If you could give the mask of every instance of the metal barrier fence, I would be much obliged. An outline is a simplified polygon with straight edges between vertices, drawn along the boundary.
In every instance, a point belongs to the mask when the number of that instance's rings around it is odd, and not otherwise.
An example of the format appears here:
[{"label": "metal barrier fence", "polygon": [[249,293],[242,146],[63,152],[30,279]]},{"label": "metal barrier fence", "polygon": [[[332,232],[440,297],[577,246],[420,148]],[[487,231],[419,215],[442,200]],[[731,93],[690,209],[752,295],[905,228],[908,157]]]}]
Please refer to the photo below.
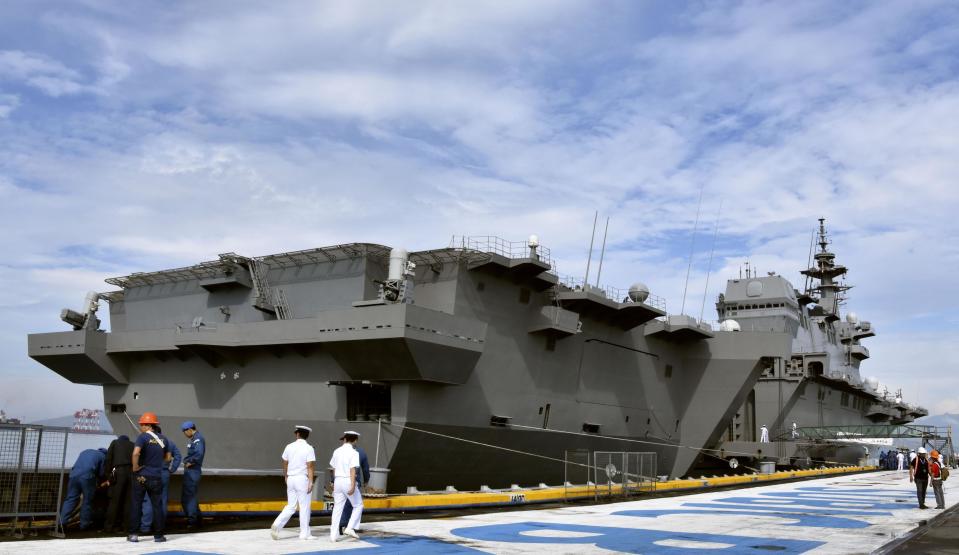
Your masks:
[{"label": "metal barrier fence", "polygon": [[619,487],[619,493],[624,496],[645,491],[649,492],[654,491],[656,478],[657,464],[657,455],[653,452],[606,452],[598,451],[593,453],[593,466],[594,482],[597,486],[596,497],[599,496],[603,485],[606,485],[606,495],[610,496],[614,495],[614,485]]},{"label": "metal barrier fence", "polygon": [[564,451],[564,498],[568,499],[569,495],[569,489],[576,484],[596,485],[591,483],[590,478],[592,463],[592,452],[587,449],[574,449]]},{"label": "metal barrier fence", "polygon": [[58,517],[62,495],[63,478],[69,429],[29,425],[2,423],[0,427],[0,527],[6,527],[9,534],[22,539],[25,530],[30,531],[41,528],[53,528],[54,534],[62,535],[63,526]]}]

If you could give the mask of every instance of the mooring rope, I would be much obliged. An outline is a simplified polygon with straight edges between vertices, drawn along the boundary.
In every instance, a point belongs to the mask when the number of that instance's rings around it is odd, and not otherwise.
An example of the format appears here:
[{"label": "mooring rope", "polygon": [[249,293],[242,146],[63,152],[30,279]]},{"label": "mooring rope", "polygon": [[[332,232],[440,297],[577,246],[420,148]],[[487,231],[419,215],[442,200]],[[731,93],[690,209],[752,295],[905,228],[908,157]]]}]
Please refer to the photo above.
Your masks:
[{"label": "mooring rope", "polygon": [[[515,424],[511,424],[506,427],[527,429],[533,431],[548,432],[597,438],[609,440],[658,446],[689,449],[701,452],[705,455],[726,462],[725,458],[708,452],[721,452],[727,455],[737,455],[747,457],[753,457],[754,453],[732,451],[716,449],[699,448],[683,444],[624,438],[579,432],[529,426]],[[418,428],[404,424],[396,424],[396,426],[413,431],[475,445],[542,459],[585,468],[593,468],[593,466],[564,459],[560,459],[540,454],[501,446]],[[825,464],[840,466],[838,462],[821,461]],[[743,468],[759,472],[758,469],[742,464]],[[389,426],[394,426],[392,422],[382,422]]]},{"label": "mooring rope", "polygon": [[[561,463],[565,465],[570,465],[582,467],[588,469],[592,469],[596,466],[547,456],[534,453],[476,441],[431,431],[421,429],[406,425],[402,425],[403,429],[407,429],[418,432],[472,444],[506,451],[518,454],[530,456]],[[651,481],[649,477],[627,472],[621,472],[626,478],[637,478],[642,481],[643,479]],[[383,424],[392,425],[388,421]]]},{"label": "mooring rope", "polygon": [[[677,443],[671,443],[625,438],[580,432],[553,429],[515,424],[509,424],[509,427],[528,429],[534,431],[540,431],[582,436],[634,443],[689,449],[701,452],[706,455],[725,461],[724,457],[709,454],[708,451],[727,454],[753,457],[755,453],[733,451],[722,449],[717,449],[703,448]],[[821,461],[825,464],[829,464],[841,466],[842,463],[826,461]],[[810,445],[815,443],[796,442],[797,444]],[[756,469],[744,465],[744,467],[752,470]]]}]

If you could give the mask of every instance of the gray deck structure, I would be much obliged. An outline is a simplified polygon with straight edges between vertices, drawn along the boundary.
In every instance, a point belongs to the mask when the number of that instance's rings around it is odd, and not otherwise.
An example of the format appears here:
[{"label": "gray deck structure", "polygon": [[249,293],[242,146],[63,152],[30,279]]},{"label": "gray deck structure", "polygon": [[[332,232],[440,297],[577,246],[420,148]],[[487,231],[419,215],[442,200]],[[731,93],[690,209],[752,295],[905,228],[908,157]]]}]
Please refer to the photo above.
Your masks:
[{"label": "gray deck structure", "polygon": [[[458,488],[503,487],[516,484],[563,483],[565,449],[656,451],[660,475],[684,476],[704,447],[719,442],[760,377],[789,366],[796,329],[757,326],[740,332],[714,331],[684,317],[667,316],[664,305],[653,297],[633,299],[619,290],[563,285],[545,247],[484,237],[456,239],[449,247],[411,253],[377,244],[348,244],[252,258],[229,253],[190,267],[132,275],[106,280],[120,289],[95,296],[81,312],[63,313],[74,330],[29,335],[29,356],[73,382],[102,385],[107,416],[115,430],[129,430],[127,419],[152,410],[169,429],[183,420],[195,421],[208,440],[207,473],[248,478],[279,474],[279,456],[296,423],[313,427],[311,439],[319,454],[332,451],[343,428],[357,429],[372,461],[390,469],[389,490]],[[110,330],[101,329],[96,314],[98,300],[109,302]]]},{"label": "gray deck structure", "polygon": [[[926,409],[907,402],[874,379],[862,377],[860,366],[871,355],[862,341],[877,334],[873,325],[850,312],[841,317],[840,309],[850,286],[838,281],[849,270],[835,261],[835,256],[830,250],[824,220],[820,219],[817,251],[814,256],[814,265],[802,272],[808,279],[802,292],[780,275],[754,276],[729,280],[724,294],[719,297],[717,309],[721,322],[733,320],[744,331],[783,331],[791,336],[791,353],[764,370],[753,390],[736,413],[717,448],[723,450],[724,456],[746,453],[761,459],[774,459],[784,464],[808,462],[806,458],[834,462],[855,462],[865,454],[862,444],[845,441],[857,438],[837,437],[832,441],[819,437],[812,441],[802,431],[793,438],[792,423],[801,429],[823,429],[833,426],[854,426],[866,424],[904,424],[929,413]],[[766,425],[771,435],[771,443],[759,443],[761,425]]]}]

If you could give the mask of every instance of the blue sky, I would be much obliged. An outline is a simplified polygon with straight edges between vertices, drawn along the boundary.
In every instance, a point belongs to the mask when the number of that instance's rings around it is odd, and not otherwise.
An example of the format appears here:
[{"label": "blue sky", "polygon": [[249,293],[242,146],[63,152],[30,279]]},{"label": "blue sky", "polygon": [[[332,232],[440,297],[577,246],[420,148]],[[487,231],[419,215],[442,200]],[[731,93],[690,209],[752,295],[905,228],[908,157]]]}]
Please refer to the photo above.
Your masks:
[{"label": "blue sky", "polygon": [[703,189],[702,216],[685,312],[699,314],[713,225],[723,203],[706,309],[745,260],[795,280],[806,259],[810,232],[820,216],[827,217],[838,258],[850,268],[850,308],[878,327],[864,370],[938,412],[959,412],[956,276],[959,271],[959,132],[959,5],[953,2],[402,2],[279,2],[267,9],[254,2],[84,2],[7,2],[0,5],[0,210],[2,221],[0,276],[0,408],[30,418],[60,415],[101,402],[96,388],[70,385],[26,357],[26,333],[63,329],[58,309],[79,304],[87,290],[108,290],[103,278],[195,263],[230,250],[250,256],[360,240],[419,249],[446,246],[452,234],[499,235],[516,241],[536,232],[558,260],[560,274],[583,275],[594,209],[612,218],[603,281],[621,288],[641,279],[679,311],[699,190]]}]

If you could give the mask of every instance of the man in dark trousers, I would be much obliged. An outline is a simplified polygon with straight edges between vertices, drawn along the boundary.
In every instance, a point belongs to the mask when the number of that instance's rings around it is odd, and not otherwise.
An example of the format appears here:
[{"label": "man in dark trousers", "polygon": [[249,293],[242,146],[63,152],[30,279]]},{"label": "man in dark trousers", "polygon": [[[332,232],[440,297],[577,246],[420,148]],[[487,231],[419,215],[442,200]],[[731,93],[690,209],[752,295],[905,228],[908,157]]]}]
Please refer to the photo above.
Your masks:
[{"label": "man in dark trousers", "polygon": [[910,482],[915,482],[917,490],[917,495],[920,509],[926,509],[925,501],[929,476],[929,466],[925,447],[919,447],[916,458],[911,461],[909,469],[910,477]]},{"label": "man in dark trousers", "polygon": [[80,530],[88,530],[93,524],[93,501],[98,485],[103,481],[106,453],[106,449],[88,449],[81,452],[70,471],[66,498],[63,504],[60,515],[61,524],[65,527],[72,514],[80,504],[80,519],[79,526]]},{"label": "man in dark trousers", "polygon": [[[167,518],[168,498],[170,475],[178,469],[182,459],[181,453],[175,444],[162,434],[161,426],[154,426],[155,430],[170,449],[172,459],[169,464],[164,464],[162,471],[162,500],[161,504],[163,508],[162,520],[165,524]],[[150,530],[153,520],[152,501],[149,497],[144,500],[142,507],[141,526],[140,530],[141,534],[145,534]]]},{"label": "man in dark trousers", "polygon": [[124,527],[124,520],[128,515],[132,489],[131,465],[134,446],[126,435],[121,435],[116,439],[112,441],[107,451],[105,465],[106,478],[110,485],[110,497],[104,529],[105,533],[112,533]]},{"label": "man in dark trousers", "polygon": [[162,467],[169,464],[172,458],[168,442],[159,436],[154,427],[159,425],[156,413],[146,412],[141,417],[139,421],[141,433],[135,442],[131,468],[133,473],[133,496],[131,502],[127,540],[131,542],[139,542],[138,532],[141,522],[142,503],[146,495],[149,495],[153,508],[153,521],[152,528],[155,542],[165,542],[162,502]]},{"label": "man in dark trousers", "polygon": [[202,471],[202,466],[205,455],[205,438],[197,431],[196,426],[192,421],[182,422],[181,429],[188,440],[188,447],[187,454],[183,461],[184,471],[181,494],[181,505],[186,516],[188,529],[193,529],[199,527],[201,523],[198,500],[198,489]]},{"label": "man in dark trousers", "polygon": [[[370,477],[370,473],[367,455],[363,449],[358,444],[358,439],[354,446],[359,455],[360,465],[357,475],[357,488],[360,489],[369,483]],[[353,511],[352,503],[345,503],[339,525],[340,534],[343,534],[348,524]]]}]

